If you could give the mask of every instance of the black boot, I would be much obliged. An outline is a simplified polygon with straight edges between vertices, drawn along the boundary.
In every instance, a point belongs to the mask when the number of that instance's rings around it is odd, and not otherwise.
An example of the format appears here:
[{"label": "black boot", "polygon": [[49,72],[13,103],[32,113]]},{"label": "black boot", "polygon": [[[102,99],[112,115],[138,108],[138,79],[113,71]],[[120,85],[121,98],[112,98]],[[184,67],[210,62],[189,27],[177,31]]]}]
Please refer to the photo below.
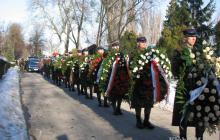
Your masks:
[{"label": "black boot", "polygon": [[97,98],[99,107],[101,107],[102,106],[101,101],[101,93],[99,92],[97,92]]},{"label": "black boot", "polygon": [[136,127],[139,129],[143,129],[144,127],[141,120],[141,117],[136,115]]},{"label": "black boot", "polygon": [[92,100],[93,99],[93,95],[92,86],[89,87],[90,93],[90,97],[88,97]]},{"label": "black boot", "polygon": [[118,100],[117,103],[117,107],[116,111],[117,111],[119,115],[123,115],[123,113],[121,111],[121,106],[122,98]]},{"label": "black boot", "polygon": [[107,97],[104,97],[104,107],[109,107],[109,106],[107,102]]},{"label": "black boot", "polygon": [[112,101],[113,114],[114,115],[119,115],[116,108],[116,102],[114,98]]},{"label": "black boot", "polygon": [[149,108],[146,107],[144,111],[145,115],[144,121],[143,126],[144,124],[144,128],[153,129],[154,129],[154,126],[150,123],[149,119],[151,110],[151,107]]}]

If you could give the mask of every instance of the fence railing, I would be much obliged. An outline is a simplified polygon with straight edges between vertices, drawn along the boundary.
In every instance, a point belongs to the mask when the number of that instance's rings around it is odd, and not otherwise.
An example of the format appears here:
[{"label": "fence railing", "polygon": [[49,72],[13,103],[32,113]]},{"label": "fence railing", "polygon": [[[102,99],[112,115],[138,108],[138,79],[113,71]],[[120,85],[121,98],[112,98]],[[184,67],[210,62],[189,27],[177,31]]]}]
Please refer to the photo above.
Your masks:
[{"label": "fence railing", "polygon": [[6,58],[2,56],[0,56],[0,80],[2,77],[7,71],[10,67],[10,64]]}]

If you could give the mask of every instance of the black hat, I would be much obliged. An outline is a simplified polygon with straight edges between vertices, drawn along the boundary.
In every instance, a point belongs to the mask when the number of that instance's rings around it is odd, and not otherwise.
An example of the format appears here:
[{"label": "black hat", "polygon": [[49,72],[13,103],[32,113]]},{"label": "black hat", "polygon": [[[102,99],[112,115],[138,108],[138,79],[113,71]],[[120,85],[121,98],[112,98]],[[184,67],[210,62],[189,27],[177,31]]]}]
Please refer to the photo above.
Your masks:
[{"label": "black hat", "polygon": [[146,38],[142,36],[143,37],[138,37],[137,40],[137,42],[146,42],[148,40]]},{"label": "black hat", "polygon": [[112,43],[111,46],[111,47],[118,46],[119,46],[119,42],[117,41],[116,41]]},{"label": "black hat", "polygon": [[100,50],[106,50],[102,47],[97,47],[96,49],[97,51]]},{"label": "black hat", "polygon": [[77,50],[77,53],[82,53],[82,50]]},{"label": "black hat", "polygon": [[183,31],[184,36],[189,37],[197,37],[197,31],[195,29],[191,28],[189,29],[187,29]]}]

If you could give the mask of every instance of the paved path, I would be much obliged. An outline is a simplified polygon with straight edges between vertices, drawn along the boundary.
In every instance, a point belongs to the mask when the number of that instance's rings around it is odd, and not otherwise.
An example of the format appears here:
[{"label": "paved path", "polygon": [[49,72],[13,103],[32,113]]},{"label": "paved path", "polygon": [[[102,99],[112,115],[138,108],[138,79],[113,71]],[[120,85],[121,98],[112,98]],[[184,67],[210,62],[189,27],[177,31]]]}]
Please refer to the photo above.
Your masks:
[{"label": "paved path", "polygon": [[[52,82],[45,80],[40,74],[34,73],[25,73],[21,75],[21,90],[24,107],[30,130],[29,131],[32,139],[43,140],[170,140],[178,135],[178,128],[170,125],[171,124],[172,112],[164,111],[158,108],[154,107],[152,111],[151,118],[152,123],[156,125],[155,130],[146,130],[148,129],[141,130],[135,128],[135,119],[134,110],[131,111],[127,103],[122,103],[123,112],[123,116],[116,116],[112,115],[112,108],[108,108],[98,107],[96,97],[92,100],[86,99],[82,96],[78,96],[75,92],[69,92],[64,86],[60,87],[55,86]],[[218,133],[210,137],[206,132],[204,140],[218,140]],[[189,140],[194,140],[194,129],[190,127],[188,134]]]}]

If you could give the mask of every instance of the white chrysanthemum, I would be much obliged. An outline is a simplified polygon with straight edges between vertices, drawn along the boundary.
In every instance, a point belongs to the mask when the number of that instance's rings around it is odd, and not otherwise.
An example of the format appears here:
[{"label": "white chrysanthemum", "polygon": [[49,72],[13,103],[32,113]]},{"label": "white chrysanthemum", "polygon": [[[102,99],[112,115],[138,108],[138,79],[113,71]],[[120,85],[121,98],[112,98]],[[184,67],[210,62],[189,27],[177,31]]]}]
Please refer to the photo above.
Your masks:
[{"label": "white chrysanthemum", "polygon": [[140,64],[142,64],[142,61],[140,60],[137,62]]},{"label": "white chrysanthemum", "polygon": [[196,78],[197,77],[197,73],[193,73],[193,78]]},{"label": "white chrysanthemum", "polygon": [[205,107],[205,112],[209,112],[210,111],[210,107],[208,106]]},{"label": "white chrysanthemum", "polygon": [[141,65],[144,66],[145,64],[145,62],[142,62]]},{"label": "white chrysanthemum", "polygon": [[139,79],[140,77],[139,73],[136,77],[137,78]]},{"label": "white chrysanthemum", "polygon": [[205,99],[205,96],[204,95],[200,95],[199,97],[199,101],[200,99],[201,101]]},{"label": "white chrysanthemum", "polygon": [[218,119],[216,117],[212,117],[212,121],[216,121]]},{"label": "white chrysanthemum", "polygon": [[207,43],[207,41],[205,40],[203,40],[202,45],[206,45]]},{"label": "white chrysanthemum", "polygon": [[204,69],[204,64],[200,64],[199,67],[199,69]]},{"label": "white chrysanthemum", "polygon": [[142,55],[141,54],[142,59],[144,59],[145,61],[146,57],[147,56]]},{"label": "white chrysanthemum", "polygon": [[209,88],[205,88],[204,91],[204,93],[209,93]]},{"label": "white chrysanthemum", "polygon": [[212,94],[216,94],[216,89],[212,89],[211,92]]},{"label": "white chrysanthemum", "polygon": [[217,86],[218,85],[218,81],[216,80],[214,80],[213,83],[214,86]]},{"label": "white chrysanthemum", "polygon": [[197,111],[200,111],[201,110],[201,106],[199,105],[197,105],[196,108]]},{"label": "white chrysanthemum", "polygon": [[199,122],[198,124],[199,126],[203,126],[203,122]]},{"label": "white chrysanthemum", "polygon": [[99,79],[104,80],[104,78],[102,77]]},{"label": "white chrysanthemum", "polygon": [[161,63],[162,66],[164,63],[164,61],[159,62]]},{"label": "white chrysanthemum", "polygon": [[151,49],[152,52],[155,52],[155,49]]},{"label": "white chrysanthemum", "polygon": [[214,96],[210,96],[209,99],[210,102],[215,102],[215,97]]},{"label": "white chrysanthemum", "polygon": [[145,63],[148,63],[149,62],[147,58],[145,61]]},{"label": "white chrysanthemum", "polygon": [[207,52],[211,50],[210,47],[206,47],[205,49]]},{"label": "white chrysanthemum", "polygon": [[204,123],[205,128],[206,127],[209,127],[209,122],[208,121]]},{"label": "white chrysanthemum", "polygon": [[163,54],[162,54],[159,56],[163,59],[165,59],[165,55]]},{"label": "white chrysanthemum", "polygon": [[203,118],[205,122],[208,122],[209,121],[209,117],[206,116]]},{"label": "white chrysanthemum", "polygon": [[192,73],[189,73],[188,76],[189,79],[193,78],[192,77]]},{"label": "white chrysanthemum", "polygon": [[146,53],[144,54],[147,56],[150,54]]},{"label": "white chrysanthemum", "polygon": [[214,111],[218,111],[219,109],[219,105],[214,105],[214,108],[213,106]]},{"label": "white chrysanthemum", "polygon": [[159,62],[160,59],[157,57],[155,59],[156,62]]},{"label": "white chrysanthemum", "polygon": [[196,56],[200,56],[200,52],[196,52]]},{"label": "white chrysanthemum", "polygon": [[218,118],[220,115],[220,111],[216,111],[215,113]]},{"label": "white chrysanthemum", "polygon": [[212,55],[214,54],[214,51],[208,51],[210,52],[207,54]]},{"label": "white chrysanthemum", "polygon": [[194,65],[196,62],[196,60],[194,58],[193,61]]},{"label": "white chrysanthemum", "polygon": [[190,56],[192,59],[196,57],[195,56],[192,52],[190,55]]},{"label": "white chrysanthemum", "polygon": [[157,51],[155,52],[159,54],[160,53],[159,50],[155,50]]},{"label": "white chrysanthemum", "polygon": [[209,113],[208,116],[209,118],[213,118],[214,116],[214,114],[213,113]]},{"label": "white chrysanthemum", "polygon": [[196,85],[201,86],[202,82],[200,80],[196,82]]},{"label": "white chrysanthemum", "polygon": [[211,58],[211,56],[210,55],[206,55],[206,57],[209,61]]},{"label": "white chrysanthemum", "polygon": [[140,67],[139,70],[143,70],[143,67]]},{"label": "white chrysanthemum", "polygon": [[152,55],[152,52],[149,52],[149,55]]},{"label": "white chrysanthemum", "polygon": [[149,56],[147,56],[147,59],[151,59],[151,57]]},{"label": "white chrysanthemum", "polygon": [[199,118],[202,116],[200,112],[199,112],[195,115]]}]

